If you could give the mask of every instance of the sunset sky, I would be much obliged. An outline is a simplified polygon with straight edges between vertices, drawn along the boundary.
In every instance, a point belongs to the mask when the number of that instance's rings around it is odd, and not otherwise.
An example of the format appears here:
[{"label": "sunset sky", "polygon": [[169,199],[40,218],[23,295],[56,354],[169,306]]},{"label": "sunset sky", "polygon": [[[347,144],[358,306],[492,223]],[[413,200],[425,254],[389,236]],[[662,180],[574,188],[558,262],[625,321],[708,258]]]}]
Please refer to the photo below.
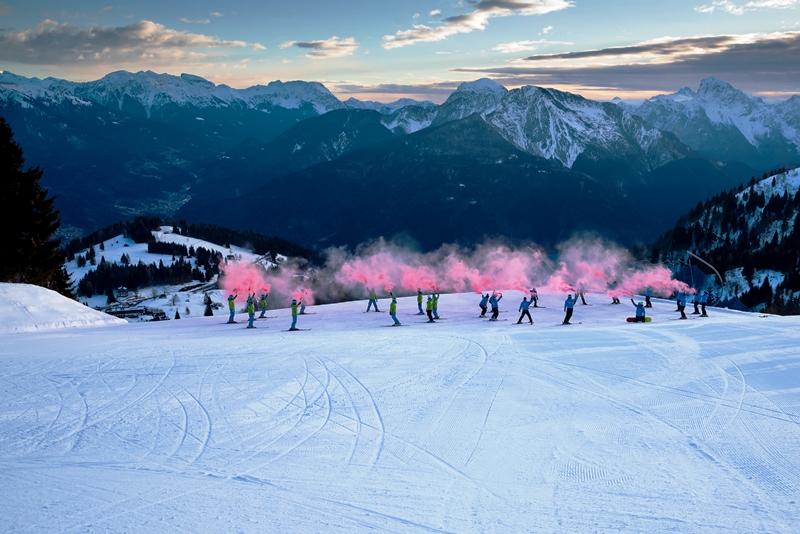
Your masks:
[{"label": "sunset sky", "polygon": [[0,69],[29,77],[54,77],[77,81],[95,80],[114,70],[146,70],[173,74],[190,73],[238,88],[280,80],[320,81],[339,97],[387,101],[405,96],[442,102],[461,82],[488,76],[509,88],[527,85],[554,87],[597,99],[640,99],[689,86],[695,90],[703,77],[715,76],[743,90],[770,99],[781,99],[800,92],[800,0],[479,0],[406,0],[398,3],[375,0],[294,0],[290,1],[146,0],[113,4],[105,0],[0,0]]}]

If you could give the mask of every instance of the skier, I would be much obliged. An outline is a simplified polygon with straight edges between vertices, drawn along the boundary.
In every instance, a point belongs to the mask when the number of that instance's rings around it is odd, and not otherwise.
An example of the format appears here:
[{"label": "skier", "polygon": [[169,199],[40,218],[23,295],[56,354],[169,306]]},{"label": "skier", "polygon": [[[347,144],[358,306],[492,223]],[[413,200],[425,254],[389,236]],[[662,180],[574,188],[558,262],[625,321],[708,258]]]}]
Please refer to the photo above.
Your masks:
[{"label": "skier", "polygon": [[618,285],[618,283],[615,279],[613,282],[607,283],[608,288],[609,286],[609,291],[610,295],[612,298],[612,304],[619,304],[621,303],[616,294],[616,292]]},{"label": "skier", "polygon": [[677,291],[676,289],[675,293],[676,303],[676,308],[675,312],[681,312],[680,301],[685,298],[685,293],[682,291]]},{"label": "skier", "polygon": [[646,322],[645,305],[643,302],[636,303],[632,297],[631,302],[636,308],[636,313],[633,322]]},{"label": "skier", "polygon": [[678,293],[678,298],[677,302],[678,310],[681,314],[680,319],[688,319],[685,313],[685,309],[687,302],[687,296],[685,292],[682,291]]},{"label": "skier", "polygon": [[434,319],[439,319],[438,310],[438,302],[440,295],[441,294],[433,294],[433,307],[432,312]]},{"label": "skier", "polygon": [[701,294],[699,298],[701,309],[701,317],[708,317],[707,313],[706,312],[706,306],[709,296],[709,292],[706,290],[701,293]]},{"label": "skier", "polygon": [[249,319],[248,320],[248,324],[247,328],[255,328],[254,324],[255,316],[255,306],[254,301],[255,293],[251,295],[248,295],[247,302],[247,310]]},{"label": "skier", "polygon": [[538,298],[539,300],[538,293],[535,287],[530,290],[531,298],[531,302],[533,303],[533,307],[538,307]]},{"label": "skier", "polygon": [[374,305],[376,313],[381,311],[378,308],[377,296],[375,290],[370,288],[369,293],[369,299],[368,306],[366,311],[369,312],[371,307]]},{"label": "skier", "polygon": [[499,302],[502,298],[502,293],[493,293],[491,299],[490,297],[490,302],[492,310],[492,315],[489,321],[497,321],[499,314]]},{"label": "skier", "polygon": [[261,313],[259,317],[260,318],[265,318],[265,315],[267,307],[268,293],[263,293],[260,298],[260,303]]},{"label": "skier", "polygon": [[300,297],[299,304],[300,305],[299,314],[301,315],[305,314],[306,303],[305,305],[306,297],[305,290],[303,289],[301,290],[302,296]]},{"label": "skier", "polygon": [[566,313],[564,320],[562,324],[572,324],[569,322],[573,314],[573,310],[574,306],[577,301],[577,295],[575,299],[573,299],[571,294],[569,294],[567,299],[565,300],[564,309]]},{"label": "skier", "polygon": [[433,313],[433,301],[431,296],[429,295],[427,298],[426,307],[426,311],[428,318],[428,322],[431,323],[435,322],[433,316],[432,311]]},{"label": "skier", "polygon": [[238,294],[235,295],[231,294],[228,298],[228,304],[230,312],[230,316],[228,322],[228,324],[236,323],[235,322],[234,318],[235,314],[235,300],[238,296]]},{"label": "skier", "polygon": [[691,313],[694,315],[700,315],[699,306],[700,302],[699,301],[699,294],[696,290],[693,294],[692,302],[694,307],[694,311]]},{"label": "skier", "polygon": [[292,324],[289,330],[292,331],[298,330],[296,326],[298,315],[298,305],[297,300],[293,299],[291,304]]},{"label": "skier", "polygon": [[531,325],[534,324],[531,316],[529,311],[529,307],[531,302],[527,300],[527,297],[524,297],[521,303],[518,311],[522,312],[518,321],[517,324],[521,324],[523,317],[527,316],[529,320]]},{"label": "skier", "polygon": [[651,308],[652,304],[650,299],[652,295],[653,289],[652,291],[652,287],[648,286],[646,289],[645,294],[645,307],[647,308]]},{"label": "skier", "polygon": [[418,310],[418,315],[423,315],[425,314],[422,308],[423,298],[423,294],[421,290],[421,288],[418,288],[417,298]]},{"label": "skier", "polygon": [[577,289],[577,293],[576,300],[579,295],[583,305],[587,304],[585,300],[585,285],[581,281],[578,285]]},{"label": "skier", "polygon": [[484,318],[486,317],[487,307],[489,300],[489,295],[488,293],[484,295],[483,294],[479,306],[481,310],[481,313],[479,317]]},{"label": "skier", "polygon": [[393,294],[391,293],[390,292],[391,299],[392,299],[390,304],[389,313],[392,318],[394,321],[394,325],[399,325],[401,324],[397,318],[396,316],[397,308],[397,301]]}]

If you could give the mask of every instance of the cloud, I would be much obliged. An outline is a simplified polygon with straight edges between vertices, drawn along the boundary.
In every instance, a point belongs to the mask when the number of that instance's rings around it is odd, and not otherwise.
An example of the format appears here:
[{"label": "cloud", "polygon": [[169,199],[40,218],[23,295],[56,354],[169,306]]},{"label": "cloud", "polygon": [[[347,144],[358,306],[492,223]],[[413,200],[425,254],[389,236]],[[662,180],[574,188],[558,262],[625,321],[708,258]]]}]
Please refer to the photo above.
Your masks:
[{"label": "cloud", "polygon": [[353,54],[360,44],[351,37],[342,39],[336,36],[334,36],[326,40],[319,40],[306,42],[292,41],[285,42],[280,45],[280,48],[296,47],[306,50],[311,50],[304,56],[313,59],[323,59],[335,57],[341,57],[353,55]]},{"label": "cloud", "polygon": [[234,47],[250,47],[254,49],[265,49],[262,45],[255,43],[251,44],[241,41],[225,41],[215,37],[173,30],[154,22],[143,20],[124,27],[95,27],[84,29],[50,20],[44,20],[32,28],[13,33],[0,34],[0,60],[39,65],[59,65],[79,63],[113,63],[145,61],[152,63],[173,62],[177,60],[195,60],[205,58],[205,54],[194,51],[198,49]]},{"label": "cloud", "polygon": [[546,34],[550,33],[553,29],[554,27],[551,25],[542,29],[542,33],[545,34]]},{"label": "cloud", "polygon": [[480,68],[457,68],[452,71],[482,76],[491,75],[506,86],[532,85],[561,86],[627,91],[671,92],[683,86],[696,85],[701,79],[712,76],[722,79],[741,89],[754,93],[785,92],[796,93],[800,80],[800,31],[760,34],[727,35],[686,38],[669,38],[621,47],[534,56],[504,66]]},{"label": "cloud", "polygon": [[223,14],[219,12],[211,12],[210,15],[214,17],[223,17]]},{"label": "cloud", "polygon": [[490,18],[518,15],[540,15],[565,9],[574,5],[573,0],[474,0],[472,3],[476,9],[468,13],[443,19],[442,24],[433,28],[422,24],[414,24],[412,29],[397,31],[395,35],[387,35],[383,37],[383,48],[392,49],[423,42],[435,42],[444,40],[454,35],[462,33],[470,33],[477,30],[484,30]]},{"label": "cloud", "polygon": [[539,40],[535,41],[529,40],[521,41],[500,44],[491,49],[506,54],[507,54],[538,50],[539,48],[553,44],[570,45],[575,44],[570,42],[557,41]]},{"label": "cloud", "polygon": [[433,17],[437,17],[441,15],[441,10],[437,9],[436,9],[429,12],[429,16]]},{"label": "cloud", "polygon": [[210,19],[197,20],[193,20],[185,18],[180,18],[179,20],[184,23],[191,24],[210,24]]},{"label": "cloud", "polygon": [[412,98],[420,100],[428,100],[441,103],[456,90],[461,81],[446,81],[412,84],[381,84],[369,85],[344,82],[324,82],[338,98],[344,99],[352,97],[369,100],[390,101],[402,98]]},{"label": "cloud", "polygon": [[768,9],[788,9],[796,7],[800,4],[800,0],[758,0],[752,1],[742,4],[738,4],[728,0],[715,0],[709,5],[698,6],[694,8],[697,12],[708,13],[712,13],[719,11],[735,15],[742,15],[746,12]]}]

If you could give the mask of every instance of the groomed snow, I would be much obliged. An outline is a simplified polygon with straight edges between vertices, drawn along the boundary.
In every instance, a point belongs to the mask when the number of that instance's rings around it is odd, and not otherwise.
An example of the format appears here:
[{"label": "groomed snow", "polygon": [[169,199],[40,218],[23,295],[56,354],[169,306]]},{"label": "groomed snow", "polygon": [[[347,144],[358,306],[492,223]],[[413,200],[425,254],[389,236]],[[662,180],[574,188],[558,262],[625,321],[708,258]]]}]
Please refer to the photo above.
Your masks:
[{"label": "groomed snow", "polygon": [[[654,299],[653,323],[629,325],[630,301],[614,307],[604,295],[588,294],[589,306],[577,305],[573,325],[561,327],[563,294],[542,294],[543,309],[532,309],[535,326],[514,324],[521,295],[509,291],[501,302],[501,322],[479,320],[477,295],[442,295],[439,310],[445,320],[435,324],[422,323],[413,298],[399,298],[399,318],[409,326],[392,329],[386,313],[364,313],[365,301],[311,307],[298,325],[311,331],[288,332],[289,311],[274,310],[251,331],[221,315],[186,320],[0,335],[0,514],[3,530],[39,532],[365,532],[796,532],[800,519],[800,318],[768,317],[711,309],[711,317],[675,320],[674,303]],[[15,310],[4,304],[0,317],[4,325]],[[73,312],[50,309],[66,323]]]}]

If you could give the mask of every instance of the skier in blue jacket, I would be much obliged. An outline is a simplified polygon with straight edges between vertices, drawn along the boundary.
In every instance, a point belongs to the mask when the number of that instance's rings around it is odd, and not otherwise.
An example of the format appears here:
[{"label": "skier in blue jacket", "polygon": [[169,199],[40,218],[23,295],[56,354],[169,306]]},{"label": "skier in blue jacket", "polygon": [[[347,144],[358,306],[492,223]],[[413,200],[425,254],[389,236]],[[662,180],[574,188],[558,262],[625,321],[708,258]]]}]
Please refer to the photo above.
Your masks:
[{"label": "skier in blue jacket", "polygon": [[645,305],[643,302],[636,303],[632,297],[631,302],[636,308],[635,316],[633,322],[646,322]]},{"label": "skier in blue jacket", "polygon": [[651,298],[653,291],[652,287],[647,287],[645,293],[645,306],[646,308],[650,308],[652,307]]},{"label": "skier in blue jacket", "polygon": [[499,314],[499,302],[502,298],[502,293],[494,293],[489,300],[492,310],[492,315],[490,319],[492,321],[497,321]]},{"label": "skier in blue jacket", "polygon": [[709,292],[706,290],[707,291],[703,291],[699,297],[699,301],[701,306],[701,317],[708,317],[707,313],[706,312],[706,305],[708,301],[709,296]]},{"label": "skier in blue jacket", "polygon": [[678,310],[681,314],[680,319],[688,319],[685,313],[685,309],[687,302],[687,294],[682,291],[677,294],[677,304]]},{"label": "skier in blue jacket", "polygon": [[489,295],[488,293],[484,295],[483,294],[479,306],[481,310],[481,313],[479,317],[484,318],[487,311],[488,309]]},{"label": "skier in blue jacket", "polygon": [[566,313],[564,320],[562,324],[571,324],[570,320],[573,314],[574,305],[577,301],[577,297],[573,299],[571,294],[569,294],[567,299],[565,300],[564,309]]},{"label": "skier in blue jacket", "polygon": [[531,302],[527,300],[527,297],[524,297],[521,303],[518,311],[522,312],[518,321],[517,324],[521,324],[523,317],[527,316],[531,324],[535,324],[534,323],[530,314],[529,307]]}]

